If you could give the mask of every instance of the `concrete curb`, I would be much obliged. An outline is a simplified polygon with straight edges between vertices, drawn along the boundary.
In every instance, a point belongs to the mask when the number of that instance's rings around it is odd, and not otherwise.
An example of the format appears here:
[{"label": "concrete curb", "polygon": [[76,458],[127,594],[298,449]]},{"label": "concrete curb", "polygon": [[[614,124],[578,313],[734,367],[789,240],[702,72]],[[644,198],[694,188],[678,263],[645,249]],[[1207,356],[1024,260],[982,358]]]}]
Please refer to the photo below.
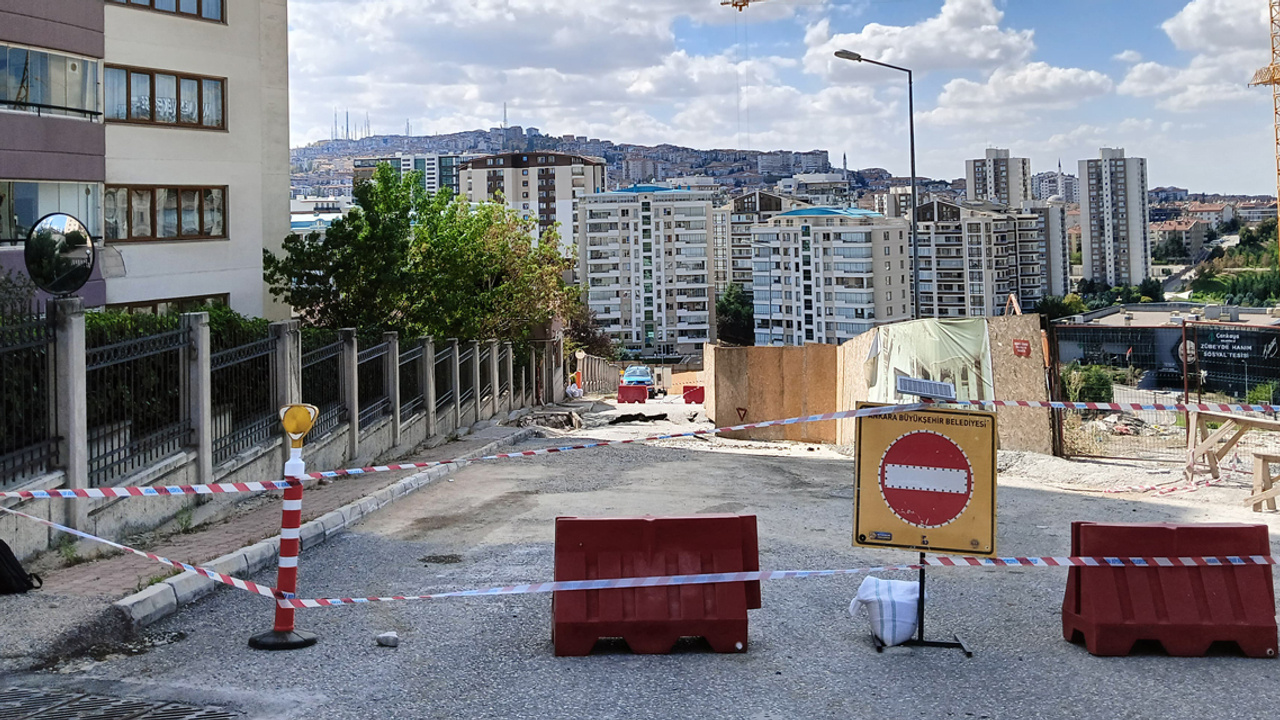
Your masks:
[{"label": "concrete curb", "polygon": [[[206,596],[223,585],[197,573],[187,571],[113,603],[113,610],[137,631],[174,613],[182,606]],[[324,542],[363,517],[427,485],[456,472],[460,466],[448,465],[434,467],[415,474],[302,525],[299,533],[303,551]],[[240,549],[204,564],[206,568],[243,578],[272,566],[277,562],[280,539],[278,535]],[[510,436],[485,445],[472,454],[479,456],[488,455],[505,446],[512,445],[538,435],[538,428],[520,428]]]}]

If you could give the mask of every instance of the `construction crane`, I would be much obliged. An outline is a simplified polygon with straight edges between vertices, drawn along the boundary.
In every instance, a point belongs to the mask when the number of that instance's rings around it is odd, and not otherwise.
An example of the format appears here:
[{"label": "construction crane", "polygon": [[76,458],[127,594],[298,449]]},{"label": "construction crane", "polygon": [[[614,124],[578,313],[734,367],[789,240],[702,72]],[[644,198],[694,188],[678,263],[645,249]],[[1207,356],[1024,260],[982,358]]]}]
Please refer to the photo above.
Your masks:
[{"label": "construction crane", "polygon": [[1268,85],[1272,87],[1273,95],[1274,128],[1276,147],[1277,195],[1280,199],[1280,0],[1268,0],[1270,12],[1270,27],[1271,59],[1270,64],[1258,70],[1249,85]]},{"label": "construction crane", "polygon": [[752,2],[759,2],[763,0],[721,0],[720,4],[723,6],[731,6],[741,11],[745,10]]}]

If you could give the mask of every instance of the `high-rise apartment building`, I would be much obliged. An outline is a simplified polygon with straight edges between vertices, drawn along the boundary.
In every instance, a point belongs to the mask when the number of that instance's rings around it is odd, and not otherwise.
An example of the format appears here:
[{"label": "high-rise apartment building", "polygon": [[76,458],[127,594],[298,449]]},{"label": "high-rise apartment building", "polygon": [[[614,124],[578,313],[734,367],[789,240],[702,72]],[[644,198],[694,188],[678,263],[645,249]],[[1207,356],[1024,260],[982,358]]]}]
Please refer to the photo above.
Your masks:
[{"label": "high-rise apartment building", "polygon": [[941,201],[934,201],[921,205],[917,214],[920,263],[920,300],[922,317],[946,318],[1003,315],[1010,294],[1015,295],[1024,309],[1034,308],[1048,291],[1047,212],[1010,210],[1002,205],[986,202],[957,204]]},{"label": "high-rise apartment building", "polygon": [[465,161],[482,156],[475,153],[452,154],[446,153],[397,153],[384,157],[357,158],[353,160],[353,184],[370,180],[379,164],[388,164],[401,175],[411,172],[420,172],[426,192],[434,194],[447,187],[455,196],[460,193],[459,179],[461,166]]},{"label": "high-rise apartment building", "polygon": [[1032,179],[1032,191],[1034,199],[1046,201],[1056,196],[1061,198],[1067,203],[1079,203],[1078,180],[1076,176],[1063,173],[1060,163],[1057,171],[1044,172],[1035,174]]},{"label": "high-rise apartment building", "polygon": [[907,222],[864,210],[809,207],[782,212],[752,228],[753,262],[753,293],[756,345],[802,345],[809,342],[840,344],[876,326],[912,318],[910,253]]},{"label": "high-rise apartment building", "polygon": [[1105,281],[1109,285],[1137,285],[1150,276],[1150,252],[1146,160],[1142,158],[1126,158],[1123,149],[1101,148],[1097,159],[1081,160],[1079,164],[1083,272],[1086,279]]},{"label": "high-rise apartment building", "polygon": [[579,202],[578,271],[589,308],[594,311],[604,331],[643,357],[701,357],[702,346],[715,337],[715,298],[710,266],[712,214],[715,193],[645,185],[586,195]]},{"label": "high-rise apartment building", "polygon": [[714,210],[714,228],[713,233],[714,261],[713,276],[716,294],[723,292],[730,283],[739,285],[750,295],[753,287],[753,266],[752,227],[780,213],[809,205],[795,198],[760,190],[740,195]]},{"label": "high-rise apartment building", "polygon": [[499,198],[524,218],[536,221],[539,235],[559,224],[561,252],[567,257],[575,255],[575,240],[580,230],[576,209],[578,200],[586,195],[604,192],[606,180],[606,163],[603,159],[546,151],[499,154],[471,159],[462,163],[459,177],[460,191],[470,202],[484,202]]},{"label": "high-rise apartment building", "polygon": [[[102,284],[84,293],[88,304],[156,311],[214,299],[246,314],[282,317],[288,312],[267,296],[262,279],[262,248],[277,250],[290,229],[289,194],[287,17],[285,0],[244,0],[228,13],[228,0],[112,0],[76,3],[23,1],[0,9],[0,149],[0,241],[21,241],[34,220],[52,211],[69,212],[84,221],[101,247],[96,275]],[[0,263],[18,267],[7,250]]]},{"label": "high-rise apartment building", "polygon": [[1017,207],[1026,201],[1032,200],[1030,159],[1010,157],[1009,149],[986,149],[985,159],[966,161],[967,199],[971,201],[986,201],[1008,207]]}]

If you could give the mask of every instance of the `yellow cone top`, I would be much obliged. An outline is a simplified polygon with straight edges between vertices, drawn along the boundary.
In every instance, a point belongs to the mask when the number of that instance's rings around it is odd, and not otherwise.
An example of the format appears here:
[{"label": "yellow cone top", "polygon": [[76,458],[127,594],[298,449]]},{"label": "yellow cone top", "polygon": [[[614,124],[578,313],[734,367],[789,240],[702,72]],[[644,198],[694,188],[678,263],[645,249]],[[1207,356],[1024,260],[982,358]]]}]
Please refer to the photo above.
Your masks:
[{"label": "yellow cone top", "polygon": [[318,408],[311,405],[297,404],[283,407],[280,411],[280,415],[283,426],[291,441],[292,447],[301,448],[306,435],[312,428],[318,416]]}]

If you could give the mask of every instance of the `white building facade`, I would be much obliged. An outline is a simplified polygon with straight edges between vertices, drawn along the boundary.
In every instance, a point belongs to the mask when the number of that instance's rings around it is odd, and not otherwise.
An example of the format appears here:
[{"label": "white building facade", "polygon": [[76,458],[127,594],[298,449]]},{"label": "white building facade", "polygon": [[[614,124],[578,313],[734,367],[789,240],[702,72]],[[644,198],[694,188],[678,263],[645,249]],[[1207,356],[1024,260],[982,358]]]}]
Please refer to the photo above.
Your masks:
[{"label": "white building facade", "polygon": [[967,199],[971,201],[986,201],[1010,207],[1017,207],[1032,199],[1030,159],[1011,157],[1009,149],[986,149],[985,158],[966,161],[966,183]]},{"label": "white building facade", "polygon": [[1149,231],[1146,159],[1142,158],[1126,158],[1123,149],[1101,148],[1097,159],[1080,160],[1079,167],[1081,181],[1080,196],[1083,272],[1086,279],[1105,282],[1110,286],[1139,284],[1150,276],[1151,250]]},{"label": "white building facade", "polygon": [[704,345],[715,338],[715,296],[711,265],[712,209],[716,193],[642,185],[619,190],[585,195],[579,203],[578,271],[589,308],[594,311],[604,331],[642,358],[700,357]]},{"label": "white building facade", "polygon": [[753,261],[752,228],[777,214],[809,205],[792,197],[758,190],[735,197],[726,204],[715,208],[713,218],[714,273],[713,278],[717,294],[723,292],[729,284],[740,285],[749,295],[753,289]]},{"label": "white building facade", "polygon": [[754,252],[753,289],[756,345],[802,345],[809,342],[839,344],[876,326],[912,318],[910,253],[907,222],[864,210],[811,207],[782,212],[751,229]]}]

